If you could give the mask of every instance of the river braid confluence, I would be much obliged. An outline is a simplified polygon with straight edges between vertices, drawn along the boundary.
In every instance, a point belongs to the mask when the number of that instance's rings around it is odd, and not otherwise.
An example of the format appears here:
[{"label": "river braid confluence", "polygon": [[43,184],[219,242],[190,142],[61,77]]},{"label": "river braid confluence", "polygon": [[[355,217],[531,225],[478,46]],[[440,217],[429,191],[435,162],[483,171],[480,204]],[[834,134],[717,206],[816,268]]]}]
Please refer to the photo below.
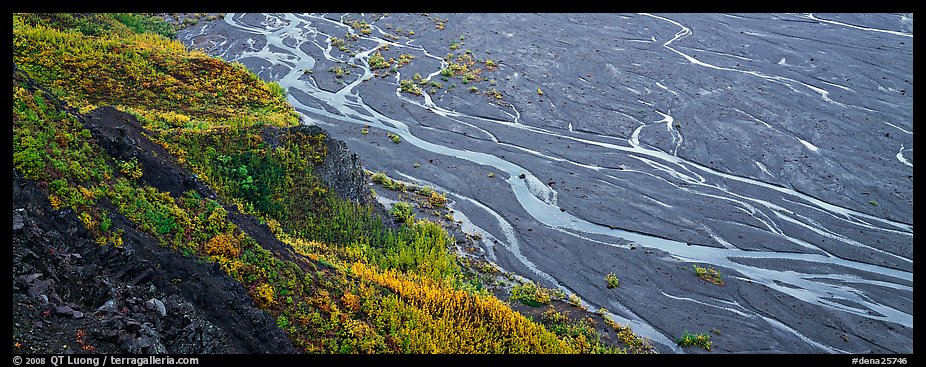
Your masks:
[{"label": "river braid confluence", "polygon": [[[426,183],[447,193],[456,212],[483,235],[483,249],[497,265],[547,286],[578,295],[589,309],[608,308],[611,317],[654,341],[658,351],[686,353],[674,341],[684,331],[719,331],[713,342],[715,351],[739,353],[913,353],[913,236],[912,15],[889,14],[401,14],[231,14],[179,32],[181,41],[224,59],[241,62],[264,79],[282,84],[305,123],[320,125],[359,155],[366,167],[403,180]],[[471,84],[481,93],[474,93],[458,78],[441,80],[447,53],[494,60],[498,67]],[[388,73],[370,68],[370,57],[378,51],[385,55],[411,54],[413,61]],[[418,96],[401,91],[400,83],[416,74],[425,82],[443,82],[443,87]],[[717,287],[691,274],[693,264],[719,269],[726,284]],[[603,279],[610,272],[620,275],[620,289],[608,289]],[[347,53],[332,45],[333,37],[349,39]],[[370,28],[362,33],[349,24],[360,19]],[[351,72],[338,78],[329,70],[337,65]],[[386,133],[399,136],[399,145],[387,140]],[[436,29],[432,16],[445,21]],[[492,87],[495,97],[480,92]]]}]

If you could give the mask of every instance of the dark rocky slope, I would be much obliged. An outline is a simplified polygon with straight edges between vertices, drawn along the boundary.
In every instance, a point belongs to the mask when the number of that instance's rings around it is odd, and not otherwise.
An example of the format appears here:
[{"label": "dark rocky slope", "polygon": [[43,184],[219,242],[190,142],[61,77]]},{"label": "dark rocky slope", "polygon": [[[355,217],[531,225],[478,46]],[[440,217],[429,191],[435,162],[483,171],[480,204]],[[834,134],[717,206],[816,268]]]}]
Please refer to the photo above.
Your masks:
[{"label": "dark rocky slope", "polygon": [[36,184],[13,171],[13,338],[25,352],[64,353],[83,350],[110,353],[274,353],[295,352],[285,333],[276,327],[273,318],[256,308],[244,288],[216,267],[161,247],[156,240],[138,230],[121,215],[113,214],[113,227],[125,230],[123,247],[100,246],[93,242],[72,210],[53,210],[46,196],[39,191]]},{"label": "dark rocky slope", "polygon": [[[140,231],[105,200],[100,204],[112,212],[113,228],[125,231],[122,248],[96,245],[74,212],[68,209],[55,210],[36,182],[25,178],[13,169],[13,328],[14,352],[68,353],[73,352],[138,353],[296,353],[286,334],[278,328],[273,318],[256,307],[244,287],[226,274],[216,265],[174,252],[147,234]],[[146,184],[177,197],[192,189],[206,197],[215,197],[215,192],[177,163],[163,147],[150,140],[135,117],[110,107],[102,107],[78,118],[92,133],[96,141],[111,157],[121,160],[137,159],[143,169],[142,181]],[[359,161],[342,143],[328,139],[329,153],[318,171],[326,184],[342,196],[364,204],[372,202]],[[292,249],[275,238],[267,225],[227,204],[230,220],[264,247],[284,257],[292,257]],[[41,88],[13,67],[14,78],[33,88]],[[267,128],[267,135],[279,135],[286,129]],[[53,101],[59,108],[71,111],[59,101]],[[318,129],[313,127],[294,127],[290,129]]]}]

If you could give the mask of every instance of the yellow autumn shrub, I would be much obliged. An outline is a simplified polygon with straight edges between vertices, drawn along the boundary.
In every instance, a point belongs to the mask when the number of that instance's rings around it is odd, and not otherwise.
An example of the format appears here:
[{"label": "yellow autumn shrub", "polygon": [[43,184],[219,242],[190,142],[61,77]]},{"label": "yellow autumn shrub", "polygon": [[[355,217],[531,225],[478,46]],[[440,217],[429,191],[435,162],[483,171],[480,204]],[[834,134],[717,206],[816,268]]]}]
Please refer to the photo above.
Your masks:
[{"label": "yellow autumn shrub", "polygon": [[212,238],[204,245],[204,252],[210,256],[216,256],[228,258],[234,258],[238,256],[240,251],[237,245],[237,239],[225,233],[220,233]]},{"label": "yellow autumn shrub", "polygon": [[402,302],[396,305],[417,320],[411,323],[405,322],[400,332],[408,342],[407,346],[414,352],[431,353],[563,353],[576,352],[573,347],[559,339],[552,333],[518,313],[496,298],[489,296],[480,296],[453,288],[429,278],[403,275],[393,270],[382,271],[360,262],[355,262],[350,268],[352,274],[396,292]]},{"label": "yellow autumn shrub", "polygon": [[266,283],[262,283],[255,288],[255,292],[254,296],[260,307],[270,307],[276,304],[275,295],[275,290],[273,286]]}]

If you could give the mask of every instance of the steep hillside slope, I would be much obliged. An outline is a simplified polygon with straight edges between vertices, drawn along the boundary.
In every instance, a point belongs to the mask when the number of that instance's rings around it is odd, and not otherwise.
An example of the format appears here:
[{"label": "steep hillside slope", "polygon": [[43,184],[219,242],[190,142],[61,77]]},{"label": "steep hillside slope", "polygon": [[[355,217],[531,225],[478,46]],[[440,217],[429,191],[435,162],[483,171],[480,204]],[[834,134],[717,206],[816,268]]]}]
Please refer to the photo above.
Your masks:
[{"label": "steep hillside slope", "polygon": [[[48,182],[30,180],[14,169],[13,182],[13,264],[14,286],[13,299],[14,337],[29,352],[62,353],[69,349],[115,353],[250,353],[295,352],[289,339],[276,327],[275,320],[254,306],[245,288],[218,268],[160,245],[157,239],[139,230],[134,223],[115,211],[110,200],[99,200],[98,209],[109,212],[106,232],[119,233],[112,244],[101,245],[94,240],[94,231],[83,224],[87,217],[73,210],[53,207],[58,196],[48,194]],[[138,154],[144,161],[149,181],[158,186],[179,186],[174,180],[184,177],[166,159],[168,155]],[[33,100],[46,105],[44,117],[56,114],[74,122],[83,120],[58,107],[60,102],[15,70],[14,85],[19,85],[21,95],[31,94]],[[90,126],[125,126],[129,115],[110,109],[101,109],[91,116]],[[121,147],[139,151],[153,148],[150,141],[141,138]],[[68,134],[67,127],[77,128],[77,124],[59,129],[62,135]],[[208,191],[200,183],[196,189]]]},{"label": "steep hillside slope", "polygon": [[[423,220],[400,224],[384,221],[373,201],[358,159],[317,127],[302,126],[278,85],[264,82],[241,66],[189,50],[164,36],[170,28],[154,18],[132,14],[66,15],[14,14],[13,145],[14,179],[14,341],[29,352],[57,353],[69,350],[140,353],[441,352],[476,353],[627,352],[602,340],[591,323],[570,321],[552,308],[545,320],[551,329],[514,311],[462,271],[461,261],[448,250],[453,240],[438,224]],[[631,334],[627,339],[631,351],[645,351]]]}]

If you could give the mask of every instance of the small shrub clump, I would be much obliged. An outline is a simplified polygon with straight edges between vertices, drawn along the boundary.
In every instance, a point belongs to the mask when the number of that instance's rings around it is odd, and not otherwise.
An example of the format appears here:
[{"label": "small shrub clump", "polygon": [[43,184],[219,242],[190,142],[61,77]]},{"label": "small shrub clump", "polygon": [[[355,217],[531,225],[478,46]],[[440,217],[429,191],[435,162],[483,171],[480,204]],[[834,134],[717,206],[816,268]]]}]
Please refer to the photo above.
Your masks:
[{"label": "small shrub clump", "polygon": [[613,273],[608,273],[605,278],[607,282],[607,286],[609,289],[614,288],[619,286],[619,280],[617,276]]},{"label": "small shrub clump", "polygon": [[394,217],[397,222],[412,223],[414,220],[414,215],[413,210],[411,204],[404,202],[396,202],[390,210],[390,214]]},{"label": "small shrub clump", "polygon": [[708,351],[711,351],[712,342],[710,341],[711,337],[708,333],[703,333],[695,334],[684,331],[680,338],[676,340],[677,344],[683,347],[695,346],[699,346]]},{"label": "small shrub clump", "polygon": [[511,290],[509,300],[518,301],[524,304],[534,307],[538,307],[544,304],[550,304],[551,300],[555,298],[562,298],[561,294],[550,289],[539,286],[532,282],[527,282],[527,283],[514,286]]},{"label": "small shrub clump", "polygon": [[693,265],[693,271],[695,275],[704,280],[708,282],[712,283],[716,285],[723,286],[725,283],[721,277],[720,272],[712,267],[701,267],[697,265]]}]

